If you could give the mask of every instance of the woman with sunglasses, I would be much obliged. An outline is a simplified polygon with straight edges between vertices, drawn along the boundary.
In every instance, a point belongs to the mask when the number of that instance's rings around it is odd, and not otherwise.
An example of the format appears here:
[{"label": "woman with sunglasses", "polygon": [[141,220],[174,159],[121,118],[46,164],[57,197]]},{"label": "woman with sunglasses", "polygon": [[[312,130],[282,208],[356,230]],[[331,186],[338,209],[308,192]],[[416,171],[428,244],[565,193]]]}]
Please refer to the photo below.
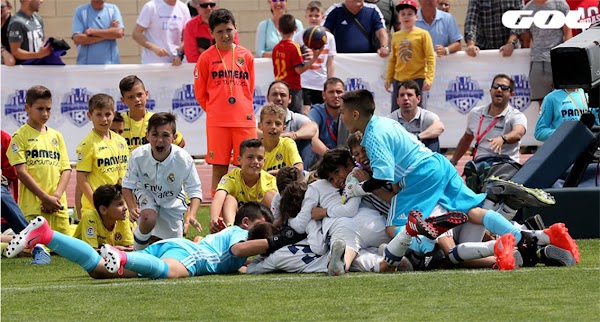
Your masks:
[{"label": "woman with sunglasses", "polygon": [[[287,0],[267,0],[270,4],[272,17],[264,20],[259,23],[257,28],[255,50],[255,57],[259,58],[264,57],[264,58],[271,57],[273,48],[282,38],[282,37],[278,30],[279,18],[286,13],[286,8]],[[296,32],[304,29],[302,22],[296,18]]]}]

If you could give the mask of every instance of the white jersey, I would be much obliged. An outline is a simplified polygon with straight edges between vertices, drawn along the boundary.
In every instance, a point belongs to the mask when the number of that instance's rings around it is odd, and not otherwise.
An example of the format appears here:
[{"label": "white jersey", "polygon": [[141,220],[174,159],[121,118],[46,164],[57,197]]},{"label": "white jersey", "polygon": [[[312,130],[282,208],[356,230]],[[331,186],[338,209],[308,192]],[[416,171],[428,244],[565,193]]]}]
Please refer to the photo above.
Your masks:
[{"label": "white jersey", "polygon": [[280,217],[280,205],[281,195],[278,191],[272,199],[270,209],[273,215],[274,221],[278,220]]},{"label": "white jersey", "polygon": [[[150,143],[136,148],[131,154],[128,165],[128,169],[123,180],[123,187],[132,190],[137,190],[145,195],[153,197],[155,204],[162,208],[169,208],[177,204],[185,203],[184,187],[189,199],[197,198],[202,200],[202,194],[201,183],[192,158],[189,153],[176,145],[172,145],[172,150],[168,157],[162,162],[157,161],[152,155]],[[137,200],[142,205],[143,200]]]},{"label": "white jersey", "polygon": [[158,63],[171,63],[178,50],[183,38],[183,30],[186,24],[191,18],[189,11],[185,3],[177,0],[174,6],[169,5],[163,0],[151,0],[143,6],[136,23],[145,28],[144,35],[147,40],[168,51],[169,55],[164,57],[158,57],[152,50],[142,47],[141,64]]},{"label": "white jersey", "polygon": [[[336,48],[335,37],[328,30],[326,33],[327,37],[327,41],[322,52],[319,57],[308,70],[301,74],[301,86],[304,88],[321,91],[323,90],[323,84],[327,79],[327,61],[330,56],[335,56],[337,53]],[[304,44],[303,37],[304,30],[295,34],[294,33],[293,41],[297,43],[301,48]],[[312,59],[313,53],[312,49],[309,57],[305,57],[305,61]]]}]

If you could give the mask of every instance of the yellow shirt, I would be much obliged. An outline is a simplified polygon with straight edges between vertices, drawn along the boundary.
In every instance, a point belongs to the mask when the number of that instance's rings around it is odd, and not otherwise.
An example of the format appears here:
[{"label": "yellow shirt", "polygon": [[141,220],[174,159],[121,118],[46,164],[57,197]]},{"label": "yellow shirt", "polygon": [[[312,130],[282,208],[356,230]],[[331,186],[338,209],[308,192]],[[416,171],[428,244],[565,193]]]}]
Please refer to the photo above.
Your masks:
[{"label": "yellow shirt", "polygon": [[386,77],[386,81],[391,83],[393,79],[398,81],[411,80],[419,78],[424,78],[431,84],[433,84],[435,69],[435,53],[431,37],[427,31],[418,27],[414,27],[412,31],[408,32],[401,30],[396,32],[392,35],[391,52],[389,58]]},{"label": "yellow shirt", "polygon": [[293,139],[286,137],[281,137],[277,145],[274,149],[270,151],[265,153],[265,162],[263,168],[266,171],[277,170],[282,168],[286,166],[293,166],[299,163],[304,163],[300,156],[295,142]]},{"label": "yellow shirt", "polygon": [[[26,123],[18,129],[14,134],[10,143],[10,147],[7,151],[7,156],[11,165],[26,164],[26,170],[40,187],[44,191],[49,194],[53,194],[56,189],[63,171],[71,170],[66,146],[62,134],[55,130],[47,127],[46,133],[41,133]],[[20,184],[19,203],[21,209],[25,215],[37,215],[41,214],[42,201],[21,182]],[[68,209],[66,193],[63,193],[60,199],[64,209],[53,214],[64,219],[68,217]]]},{"label": "yellow shirt", "polygon": [[234,197],[235,197],[238,202],[238,206],[240,206],[247,202],[252,201],[261,202],[266,192],[272,190],[277,191],[276,178],[265,171],[261,170],[260,178],[254,186],[250,187],[246,186],[242,178],[241,170],[240,168],[236,168],[221,178],[216,190],[224,190]]},{"label": "yellow shirt", "polygon": [[114,246],[131,246],[134,242],[132,230],[134,224],[128,219],[116,221],[115,226],[112,231],[106,229],[100,216],[96,210],[87,210],[83,212],[82,217],[77,227],[73,237],[81,240],[87,243],[94,248],[98,248],[103,244],[108,244]]},{"label": "yellow shirt", "polygon": [[[129,151],[126,140],[114,132],[110,132],[111,138],[107,140],[104,139],[93,130],[81,141],[76,150],[77,154],[77,161],[76,171],[88,173],[87,180],[94,192],[102,184],[115,184],[122,180],[127,170],[127,166]],[[83,194],[82,199],[82,209],[96,209],[93,205],[93,200],[89,200]]]},{"label": "yellow shirt", "polygon": [[[122,135],[125,139],[131,151],[140,146],[148,143],[146,138],[146,134],[148,126],[148,122],[151,116],[155,113],[147,110],[143,119],[139,121],[132,120],[129,116],[129,112],[122,114],[124,121],[124,131]],[[178,145],[183,140],[183,136],[177,129],[176,134],[176,138],[172,144]]]}]

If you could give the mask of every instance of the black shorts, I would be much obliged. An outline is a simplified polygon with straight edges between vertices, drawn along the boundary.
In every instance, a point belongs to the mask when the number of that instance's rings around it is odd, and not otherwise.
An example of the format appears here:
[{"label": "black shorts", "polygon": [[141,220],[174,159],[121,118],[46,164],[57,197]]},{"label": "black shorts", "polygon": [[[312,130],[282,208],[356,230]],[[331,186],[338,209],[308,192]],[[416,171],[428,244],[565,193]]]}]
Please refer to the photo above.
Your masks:
[{"label": "black shorts", "polygon": [[314,105],[315,104],[319,104],[324,103],[322,95],[322,91],[304,88],[302,89],[303,97],[303,105],[310,106]]}]

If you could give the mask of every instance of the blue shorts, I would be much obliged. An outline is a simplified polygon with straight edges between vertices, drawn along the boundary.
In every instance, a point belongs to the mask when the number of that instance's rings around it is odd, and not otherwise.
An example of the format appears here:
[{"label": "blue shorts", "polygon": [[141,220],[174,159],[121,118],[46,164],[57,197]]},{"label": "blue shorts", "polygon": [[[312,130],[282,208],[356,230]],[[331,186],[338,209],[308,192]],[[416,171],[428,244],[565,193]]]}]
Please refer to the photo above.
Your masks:
[{"label": "blue shorts", "polygon": [[161,259],[169,258],[174,259],[182,263],[188,271],[190,276],[195,276],[197,270],[196,263],[196,258],[192,254],[194,250],[184,243],[194,243],[185,239],[173,239],[167,240],[159,241],[145,248],[142,252],[143,252]]},{"label": "blue shorts", "polygon": [[409,212],[414,209],[422,211],[424,219],[428,217],[438,203],[449,211],[460,211],[466,213],[471,209],[480,205],[485,200],[486,194],[477,194],[467,187],[455,168],[443,155],[437,153],[421,161],[412,172],[405,176],[400,182],[400,192],[393,197],[387,222],[387,226],[401,226],[406,224]]}]

